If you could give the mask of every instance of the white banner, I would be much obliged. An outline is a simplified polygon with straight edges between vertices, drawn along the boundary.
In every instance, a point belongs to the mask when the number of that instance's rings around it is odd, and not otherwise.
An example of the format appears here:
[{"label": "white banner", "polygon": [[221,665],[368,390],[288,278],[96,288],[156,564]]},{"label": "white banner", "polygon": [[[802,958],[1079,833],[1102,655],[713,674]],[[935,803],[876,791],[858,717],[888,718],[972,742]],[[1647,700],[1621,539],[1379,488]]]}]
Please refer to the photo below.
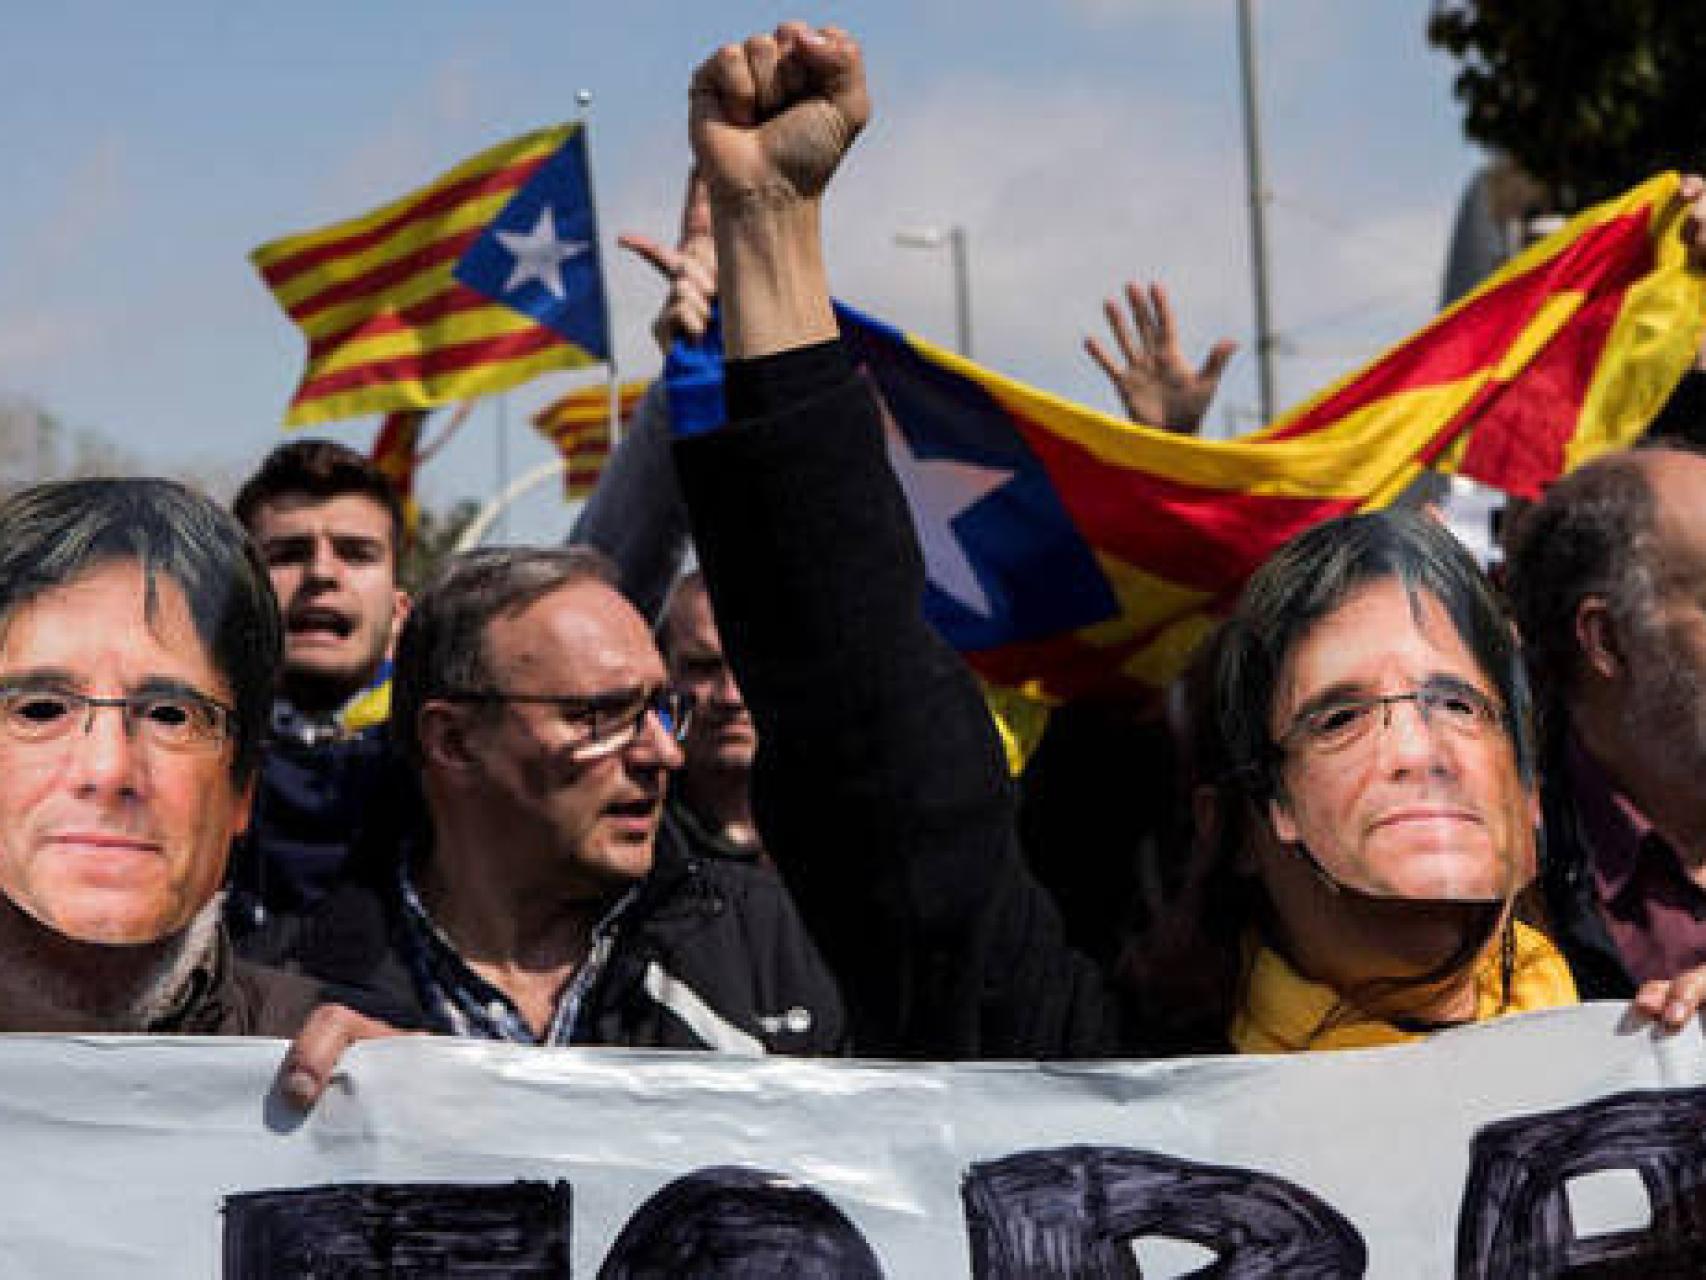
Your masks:
[{"label": "white banner", "polygon": [[1623,1027],[1622,1007],[1590,1005],[1453,1032],[1416,1047],[1265,1059],[1233,1057],[1143,1064],[923,1066],[510,1047],[419,1038],[358,1045],[329,1097],[303,1122],[266,1094],[283,1045],[266,1041],[8,1036],[0,1045],[0,1087],[6,1136],[0,1205],[0,1275],[96,1278],[307,1275],[997,1277],[1188,1274],[1219,1259],[1226,1275],[1504,1277],[1563,1273],[1706,1274],[1706,1046],[1695,1029],[1670,1039]]}]

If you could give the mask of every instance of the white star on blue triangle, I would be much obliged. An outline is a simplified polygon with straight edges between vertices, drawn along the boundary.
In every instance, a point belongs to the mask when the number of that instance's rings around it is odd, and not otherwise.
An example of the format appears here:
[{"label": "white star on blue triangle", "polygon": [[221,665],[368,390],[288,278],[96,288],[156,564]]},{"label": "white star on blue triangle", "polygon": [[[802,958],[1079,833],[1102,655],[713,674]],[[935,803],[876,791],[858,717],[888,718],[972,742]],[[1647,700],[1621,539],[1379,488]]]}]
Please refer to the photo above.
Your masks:
[{"label": "white star on blue triangle", "polygon": [[928,581],[962,606],[988,620],[996,611],[962,543],[952,526],[955,520],[1012,479],[1015,473],[948,458],[922,458],[915,454],[879,396],[890,461],[909,507],[925,561]]},{"label": "white star on blue triangle", "polygon": [[513,196],[453,268],[455,278],[484,297],[530,317],[578,347],[594,360],[609,360],[610,348],[596,226],[591,201],[583,130],[576,129]]},{"label": "white star on blue triangle", "polygon": [[566,241],[558,238],[551,206],[547,204],[540,211],[538,221],[530,232],[495,231],[496,238],[515,260],[512,271],[504,286],[505,294],[513,292],[523,285],[536,280],[561,302],[566,296],[561,266],[564,262],[586,251],[589,246],[584,242]]}]

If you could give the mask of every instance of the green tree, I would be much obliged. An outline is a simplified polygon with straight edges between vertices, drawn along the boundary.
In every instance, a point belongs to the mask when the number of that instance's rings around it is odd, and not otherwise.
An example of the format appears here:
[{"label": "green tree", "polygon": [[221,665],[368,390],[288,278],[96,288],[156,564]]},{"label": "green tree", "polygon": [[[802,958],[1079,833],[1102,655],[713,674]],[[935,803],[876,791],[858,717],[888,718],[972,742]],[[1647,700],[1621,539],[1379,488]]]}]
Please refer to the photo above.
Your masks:
[{"label": "green tree", "polygon": [[1699,5],[1681,0],[1435,0],[1428,24],[1428,39],[1461,61],[1454,91],[1465,107],[1465,131],[1469,138],[1510,156],[1550,191],[1559,209],[1573,211],[1625,189],[1665,168],[1699,169],[1706,149],[1706,25]]}]

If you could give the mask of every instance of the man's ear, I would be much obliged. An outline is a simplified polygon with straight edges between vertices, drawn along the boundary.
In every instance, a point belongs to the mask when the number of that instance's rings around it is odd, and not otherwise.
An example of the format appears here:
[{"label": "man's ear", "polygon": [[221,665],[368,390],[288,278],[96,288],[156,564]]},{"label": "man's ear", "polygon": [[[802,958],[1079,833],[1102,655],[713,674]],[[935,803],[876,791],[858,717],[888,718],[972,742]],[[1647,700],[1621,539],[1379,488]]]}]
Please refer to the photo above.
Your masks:
[{"label": "man's ear", "polygon": [[404,624],[412,608],[412,597],[408,592],[399,588],[394,590],[393,613],[387,646],[387,656],[394,656],[397,643]]},{"label": "man's ear", "polygon": [[444,702],[428,702],[420,709],[417,726],[423,762],[445,771],[464,772],[473,767],[477,759],[469,741],[467,719],[463,708],[454,707]]},{"label": "man's ear", "polygon": [[1267,802],[1268,821],[1276,840],[1281,844],[1301,843],[1301,836],[1288,803],[1283,795],[1277,794]]},{"label": "man's ear", "polygon": [[230,836],[234,839],[247,833],[252,820],[254,804],[258,783],[259,763],[240,789],[237,808]]},{"label": "man's ear", "polygon": [[1582,662],[1602,680],[1613,681],[1622,677],[1627,670],[1608,603],[1603,596],[1588,595],[1577,604],[1574,617],[1574,634]]}]

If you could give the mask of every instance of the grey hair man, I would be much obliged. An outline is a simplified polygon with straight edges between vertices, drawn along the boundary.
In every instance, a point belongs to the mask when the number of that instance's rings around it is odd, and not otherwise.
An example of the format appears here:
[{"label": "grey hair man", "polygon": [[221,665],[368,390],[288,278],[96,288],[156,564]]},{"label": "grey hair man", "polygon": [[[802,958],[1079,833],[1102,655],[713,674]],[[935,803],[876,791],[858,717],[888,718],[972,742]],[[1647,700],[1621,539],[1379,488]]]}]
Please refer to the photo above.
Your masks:
[{"label": "grey hair man", "polygon": [[611,583],[607,561],[585,548],[488,548],[459,558],[421,594],[404,630],[397,654],[393,722],[401,748],[419,768],[428,827],[378,883],[351,884],[325,900],[292,950],[296,964],[311,974],[367,993],[386,1011],[404,1008],[418,1025],[438,1032],[530,1043],[586,1043],[808,1052],[840,1048],[840,1002],[777,879],[755,863],[696,857],[664,821],[666,782],[681,765],[692,702],[673,686],[645,621]]},{"label": "grey hair man", "polygon": [[[286,1035],[300,1031],[319,998],[312,985],[235,961],[220,929],[217,896],[231,840],[248,822],[261,737],[279,658],[281,624],[264,568],[238,524],[215,505],[178,484],[160,480],[87,480],[27,488],[0,504],[0,1029],[14,1031],[138,1031],[209,1034]],[[340,1013],[314,1031],[315,1049],[292,1060],[301,1094],[315,1093],[355,1023]]]},{"label": "grey hair man", "polygon": [[1510,588],[1542,708],[1547,844],[1544,876],[1549,903],[1585,995],[1609,998],[1706,963],[1706,801],[1699,782],[1706,771],[1706,456],[1668,446],[1612,455],[1584,466],[1554,487],[1520,526],[1510,565]]}]

